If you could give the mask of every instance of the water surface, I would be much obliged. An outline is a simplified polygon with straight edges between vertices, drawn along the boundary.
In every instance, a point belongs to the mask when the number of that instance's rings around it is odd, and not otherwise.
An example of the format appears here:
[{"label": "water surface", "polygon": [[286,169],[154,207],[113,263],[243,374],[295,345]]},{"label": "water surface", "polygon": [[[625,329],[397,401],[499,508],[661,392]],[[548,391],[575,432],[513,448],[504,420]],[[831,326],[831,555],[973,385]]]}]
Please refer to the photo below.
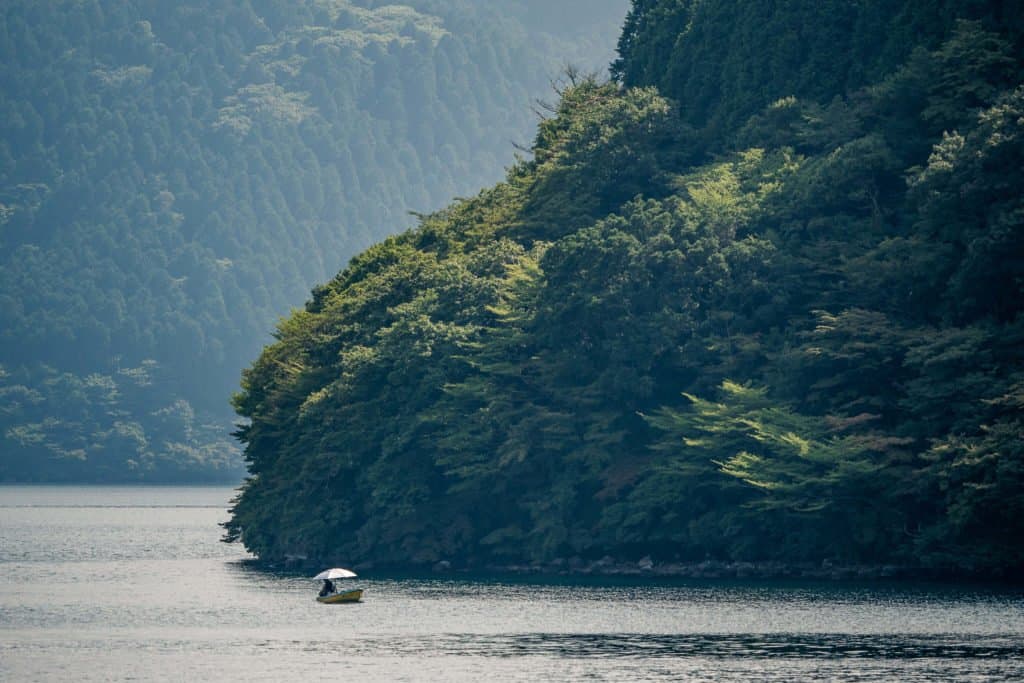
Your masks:
[{"label": "water surface", "polygon": [[1016,589],[967,585],[847,584],[617,580],[359,577],[367,596],[360,605],[322,606],[313,600],[317,585],[304,576],[255,571],[241,548],[217,542],[231,491],[223,488],[153,487],[7,487],[0,487],[0,681],[205,680],[296,681],[352,679],[388,681],[413,680],[826,680],[1024,680],[1024,593]]}]

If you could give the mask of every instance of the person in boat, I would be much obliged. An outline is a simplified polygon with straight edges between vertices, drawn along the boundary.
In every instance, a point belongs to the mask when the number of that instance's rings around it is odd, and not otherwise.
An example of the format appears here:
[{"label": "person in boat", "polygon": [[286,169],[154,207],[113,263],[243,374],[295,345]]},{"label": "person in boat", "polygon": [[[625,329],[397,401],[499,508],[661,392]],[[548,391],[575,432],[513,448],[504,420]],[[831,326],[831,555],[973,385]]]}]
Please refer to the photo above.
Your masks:
[{"label": "person in boat", "polygon": [[330,594],[335,592],[335,587],[333,583],[330,579],[324,579],[324,584],[319,594],[320,597],[326,596]]}]

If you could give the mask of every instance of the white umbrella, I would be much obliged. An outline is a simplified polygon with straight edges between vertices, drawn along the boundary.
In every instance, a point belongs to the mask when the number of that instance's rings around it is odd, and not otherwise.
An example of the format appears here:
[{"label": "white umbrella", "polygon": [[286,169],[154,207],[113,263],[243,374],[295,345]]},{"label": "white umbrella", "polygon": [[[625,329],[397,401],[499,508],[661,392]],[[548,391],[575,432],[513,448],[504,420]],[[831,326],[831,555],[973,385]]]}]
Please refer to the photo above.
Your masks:
[{"label": "white umbrella", "polygon": [[341,568],[332,568],[322,571],[313,578],[316,580],[327,580],[356,577],[357,575],[353,572],[349,570]]}]

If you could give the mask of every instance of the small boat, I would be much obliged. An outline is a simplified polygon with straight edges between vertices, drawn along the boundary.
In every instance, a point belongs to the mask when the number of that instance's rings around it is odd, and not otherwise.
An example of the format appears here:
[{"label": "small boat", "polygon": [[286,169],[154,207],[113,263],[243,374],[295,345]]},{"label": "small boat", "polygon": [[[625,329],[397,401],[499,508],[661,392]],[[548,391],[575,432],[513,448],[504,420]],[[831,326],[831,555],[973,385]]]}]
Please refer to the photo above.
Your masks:
[{"label": "small boat", "polygon": [[318,602],[326,604],[360,603],[363,593],[363,589],[337,590],[334,585],[333,580],[356,577],[355,573],[349,570],[340,568],[333,568],[324,571],[315,576],[314,580],[320,580],[325,582],[324,588],[316,598]]},{"label": "small boat", "polygon": [[363,589],[354,589],[345,591],[333,593],[323,596],[319,596],[316,598],[318,602],[328,604],[351,603],[358,602],[362,599]]}]

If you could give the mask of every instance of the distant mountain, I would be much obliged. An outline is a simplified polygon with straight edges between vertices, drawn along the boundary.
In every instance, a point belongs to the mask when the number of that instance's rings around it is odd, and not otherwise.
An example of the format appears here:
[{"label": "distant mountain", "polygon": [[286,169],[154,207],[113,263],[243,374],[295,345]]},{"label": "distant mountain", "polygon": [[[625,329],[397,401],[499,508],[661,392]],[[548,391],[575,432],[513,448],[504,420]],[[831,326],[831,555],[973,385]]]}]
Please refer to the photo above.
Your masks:
[{"label": "distant mountain", "polygon": [[572,76],[536,133],[531,156],[510,169],[504,181],[421,219],[418,227],[369,248],[278,327],[277,337],[247,372],[236,409],[251,421],[240,429],[250,473],[226,533],[268,561],[299,557],[408,567],[446,560],[456,566],[531,564],[552,569],[607,556],[623,561],[779,560],[793,562],[892,563],[1006,576],[1024,569],[1024,178],[1024,79],[1019,8],[1008,2],[773,2],[633,0],[611,82]]},{"label": "distant mountain", "polygon": [[43,3],[13,0],[0,16],[0,479],[93,481],[211,479],[238,481],[244,472],[232,439],[229,396],[237,387],[241,369],[267,340],[274,322],[361,249],[412,224],[408,211],[430,211],[501,176],[536,121],[533,102],[551,95],[550,84],[570,58],[586,68],[605,69],[627,7],[626,0],[590,2],[583,22],[561,24],[558,8],[570,3],[506,3],[441,0],[400,4],[341,0],[187,0],[183,2],[70,0]]}]

